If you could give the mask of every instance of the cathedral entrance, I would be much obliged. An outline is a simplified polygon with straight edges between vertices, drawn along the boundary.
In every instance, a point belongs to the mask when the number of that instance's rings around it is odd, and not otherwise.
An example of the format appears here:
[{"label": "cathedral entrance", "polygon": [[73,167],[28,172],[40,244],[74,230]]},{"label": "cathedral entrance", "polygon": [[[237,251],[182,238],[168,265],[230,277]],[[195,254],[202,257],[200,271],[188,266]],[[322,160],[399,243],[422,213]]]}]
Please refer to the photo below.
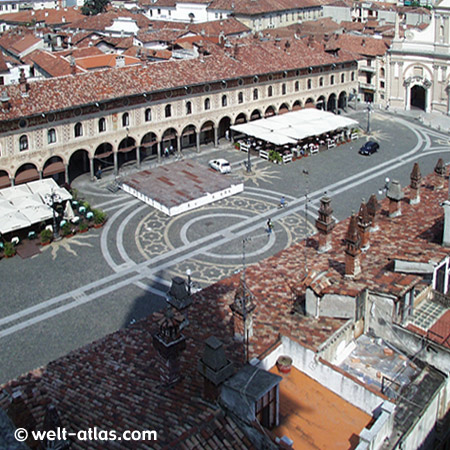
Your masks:
[{"label": "cathedral entrance", "polygon": [[411,108],[417,108],[425,111],[426,109],[426,89],[423,87],[418,85],[414,85],[411,89],[411,100],[410,102]]}]

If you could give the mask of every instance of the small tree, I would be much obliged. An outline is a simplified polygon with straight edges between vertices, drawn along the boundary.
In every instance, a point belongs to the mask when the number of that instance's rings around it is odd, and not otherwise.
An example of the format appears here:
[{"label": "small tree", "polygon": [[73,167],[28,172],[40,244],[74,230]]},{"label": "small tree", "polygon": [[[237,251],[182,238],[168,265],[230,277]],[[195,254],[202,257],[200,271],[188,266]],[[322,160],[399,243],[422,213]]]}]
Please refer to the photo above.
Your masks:
[{"label": "small tree", "polygon": [[97,15],[97,14],[105,12],[107,7],[110,2],[109,0],[85,0],[84,6],[81,9],[82,14],[87,15]]},{"label": "small tree", "polygon": [[106,213],[99,209],[93,209],[92,211],[94,215],[93,220],[94,220],[94,224],[98,225],[103,224],[106,220]]},{"label": "small tree", "polygon": [[46,244],[50,242],[52,239],[52,231],[48,229],[43,229],[40,234],[40,240],[42,244]]},{"label": "small tree", "polygon": [[4,253],[5,257],[11,257],[15,255],[16,251],[14,245],[10,242],[5,242],[4,247]]}]

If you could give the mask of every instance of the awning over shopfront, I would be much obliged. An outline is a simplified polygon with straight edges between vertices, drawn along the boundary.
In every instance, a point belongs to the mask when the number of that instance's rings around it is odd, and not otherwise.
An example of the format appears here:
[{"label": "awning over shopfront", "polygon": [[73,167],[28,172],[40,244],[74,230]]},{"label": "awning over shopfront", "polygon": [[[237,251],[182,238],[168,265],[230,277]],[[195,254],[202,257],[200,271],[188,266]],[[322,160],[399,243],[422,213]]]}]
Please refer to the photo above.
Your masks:
[{"label": "awning over shopfront", "polygon": [[313,136],[317,136],[335,131],[341,129],[358,126],[358,122],[350,118],[315,109],[293,111],[282,115],[278,115],[253,121],[248,123],[230,126],[231,130],[269,142],[275,145],[295,144],[296,142]]},{"label": "awning over shopfront", "polygon": [[60,173],[64,173],[65,172],[65,168],[63,162],[59,161],[52,163],[45,167],[43,171],[43,176],[45,177]]}]

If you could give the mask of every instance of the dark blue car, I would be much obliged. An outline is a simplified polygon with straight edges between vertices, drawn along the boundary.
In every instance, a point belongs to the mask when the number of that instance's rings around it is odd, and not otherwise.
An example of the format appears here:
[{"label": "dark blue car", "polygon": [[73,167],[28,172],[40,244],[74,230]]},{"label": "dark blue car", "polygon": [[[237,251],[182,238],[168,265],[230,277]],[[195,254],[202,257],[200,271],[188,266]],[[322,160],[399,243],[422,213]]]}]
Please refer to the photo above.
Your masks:
[{"label": "dark blue car", "polygon": [[359,154],[364,155],[370,155],[374,153],[379,149],[379,145],[377,142],[373,141],[368,141],[360,148],[359,153]]}]

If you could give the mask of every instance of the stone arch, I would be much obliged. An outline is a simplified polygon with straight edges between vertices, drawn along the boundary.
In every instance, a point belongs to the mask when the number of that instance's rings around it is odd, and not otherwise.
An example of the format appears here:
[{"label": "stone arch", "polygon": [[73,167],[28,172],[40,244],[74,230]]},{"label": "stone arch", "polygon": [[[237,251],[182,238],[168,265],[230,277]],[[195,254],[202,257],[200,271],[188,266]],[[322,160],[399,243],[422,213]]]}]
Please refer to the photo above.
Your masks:
[{"label": "stone arch", "polygon": [[175,128],[171,127],[171,128],[166,129],[163,134],[161,139],[161,143],[163,151],[163,154],[166,148],[170,149],[170,146],[172,146],[174,151],[178,150],[177,140],[178,134],[177,130]]},{"label": "stone arch", "polygon": [[40,179],[39,173],[37,167],[32,163],[25,163],[16,170],[15,177],[15,184],[17,185],[33,181]]},{"label": "stone arch", "polygon": [[315,102],[316,108],[322,110],[326,110],[326,100],[324,95],[320,95],[322,96],[318,97],[317,101]]},{"label": "stone arch", "polygon": [[283,113],[289,112],[289,105],[286,103],[282,103],[279,108],[279,109],[278,113],[281,114],[285,114]]},{"label": "stone arch", "polygon": [[118,150],[118,168],[127,162],[131,161],[136,160],[136,141],[132,136],[127,136],[119,143]]},{"label": "stone arch", "polygon": [[333,94],[330,94],[327,101],[327,105],[326,110],[332,112],[336,112],[337,106],[337,98],[335,93],[331,93]]},{"label": "stone arch", "polygon": [[411,107],[420,109],[424,111],[426,110],[426,103],[427,91],[424,86],[418,84],[414,84],[416,85],[411,86],[410,105]]},{"label": "stone arch", "polygon": [[292,109],[294,111],[302,109],[302,102],[300,100],[296,100],[293,104]]},{"label": "stone arch", "polygon": [[266,118],[275,115],[276,113],[274,106],[270,105],[272,106],[267,107],[265,111],[264,116]]},{"label": "stone arch", "polygon": [[44,164],[42,174],[43,178],[53,177],[58,184],[62,184],[69,181],[65,179],[65,166],[63,158],[55,155],[48,159]]},{"label": "stone arch", "polygon": [[201,127],[200,130],[200,144],[207,144],[211,142],[214,142],[214,122],[210,120],[204,122]]},{"label": "stone arch", "polygon": [[256,110],[253,110],[250,116],[250,121],[257,120],[261,118],[261,113],[259,109],[254,109]]},{"label": "stone arch", "polygon": [[227,132],[229,129],[231,125],[231,118],[227,116],[225,116],[221,118],[218,125],[218,137],[219,139],[225,137]]},{"label": "stone arch", "polygon": [[0,170],[0,189],[5,188],[11,186],[11,182],[9,174],[6,170]]},{"label": "stone arch", "polygon": [[191,124],[185,126],[181,133],[181,149],[192,147],[196,146],[197,138],[197,129],[195,125]]},{"label": "stone arch", "polygon": [[114,166],[113,145],[109,143],[105,142],[97,147],[94,153],[94,173],[96,173],[99,168],[103,170],[111,168]]},{"label": "stone arch", "polygon": [[234,124],[238,124],[247,123],[247,117],[245,113],[241,113],[236,116]]},{"label": "stone arch", "polygon": [[344,91],[343,91],[339,94],[338,101],[338,108],[341,109],[345,109],[347,106],[347,93]]},{"label": "stone arch", "polygon": [[140,144],[141,161],[151,157],[158,154],[158,139],[157,135],[153,132],[147,132],[142,138]]},{"label": "stone arch", "polygon": [[69,159],[68,168],[69,179],[66,181],[70,184],[75,178],[84,173],[88,173],[90,169],[89,164],[89,154],[87,150],[83,149],[79,149],[72,153]]},{"label": "stone arch", "polygon": [[311,98],[308,98],[305,102],[305,108],[312,107],[316,106],[315,105],[314,99],[310,97]]},{"label": "stone arch", "polygon": [[414,71],[414,67],[419,67],[423,69],[423,73],[422,78],[427,78],[431,80],[433,79],[433,74],[429,67],[419,62],[413,62],[405,67],[404,72],[403,71],[405,80],[406,79],[410,77],[414,77],[415,76]]}]

